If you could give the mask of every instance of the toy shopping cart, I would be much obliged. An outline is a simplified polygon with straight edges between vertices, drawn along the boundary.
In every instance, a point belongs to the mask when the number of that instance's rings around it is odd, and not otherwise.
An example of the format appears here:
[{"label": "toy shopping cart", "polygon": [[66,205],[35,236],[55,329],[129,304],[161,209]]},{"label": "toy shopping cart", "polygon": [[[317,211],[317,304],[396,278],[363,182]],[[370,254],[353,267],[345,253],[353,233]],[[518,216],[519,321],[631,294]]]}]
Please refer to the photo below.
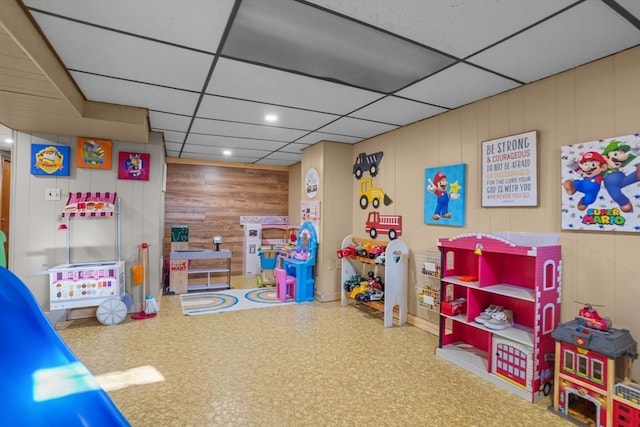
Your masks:
[{"label": "toy shopping cart", "polygon": [[257,279],[259,287],[268,286],[275,286],[275,279],[274,270],[276,266],[278,255],[277,251],[274,249],[260,249],[259,254],[261,265],[261,275]]}]

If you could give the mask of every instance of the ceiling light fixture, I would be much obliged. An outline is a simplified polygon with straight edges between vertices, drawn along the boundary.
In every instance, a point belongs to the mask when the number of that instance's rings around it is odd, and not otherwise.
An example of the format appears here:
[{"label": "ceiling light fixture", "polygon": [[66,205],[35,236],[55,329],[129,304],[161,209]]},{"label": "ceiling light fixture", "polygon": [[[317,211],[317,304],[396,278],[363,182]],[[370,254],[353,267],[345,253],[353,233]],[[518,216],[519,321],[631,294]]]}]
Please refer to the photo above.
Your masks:
[{"label": "ceiling light fixture", "polygon": [[274,114],[268,114],[265,116],[265,120],[268,122],[276,122],[278,120],[278,116]]},{"label": "ceiling light fixture", "polygon": [[227,156],[231,156],[232,155],[232,151],[228,149],[224,149],[226,150],[223,150],[223,155]]},{"label": "ceiling light fixture", "polygon": [[7,143],[12,143],[14,142],[12,138],[6,138],[5,141]]},{"label": "ceiling light fixture", "polygon": [[243,59],[251,63],[269,66],[282,70],[289,70],[334,82],[385,93],[393,92],[447,67],[455,62],[453,58],[373,27],[315,7],[309,7],[306,3],[283,0],[243,0],[224,44],[222,53],[235,59]]}]

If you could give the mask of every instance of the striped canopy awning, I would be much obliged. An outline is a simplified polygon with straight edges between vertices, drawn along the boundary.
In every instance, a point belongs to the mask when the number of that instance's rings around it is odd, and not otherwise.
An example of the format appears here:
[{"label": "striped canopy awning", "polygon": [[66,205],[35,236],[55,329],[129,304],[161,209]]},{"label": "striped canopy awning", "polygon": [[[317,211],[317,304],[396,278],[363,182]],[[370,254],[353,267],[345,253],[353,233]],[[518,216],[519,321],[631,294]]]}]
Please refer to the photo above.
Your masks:
[{"label": "striped canopy awning", "polygon": [[90,217],[103,216],[112,216],[116,208],[116,192],[76,192],[70,194],[64,210],[62,214],[63,217],[86,216]]}]

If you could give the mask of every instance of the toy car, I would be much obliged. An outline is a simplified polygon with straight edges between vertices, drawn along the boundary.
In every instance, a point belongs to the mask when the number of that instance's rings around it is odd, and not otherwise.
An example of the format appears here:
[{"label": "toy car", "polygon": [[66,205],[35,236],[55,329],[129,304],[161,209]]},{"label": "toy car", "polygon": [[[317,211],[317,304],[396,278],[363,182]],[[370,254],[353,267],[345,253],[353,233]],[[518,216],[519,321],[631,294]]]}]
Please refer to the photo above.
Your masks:
[{"label": "toy car", "polygon": [[357,299],[358,295],[365,292],[369,291],[371,288],[368,283],[367,281],[363,281],[354,287],[353,288],[350,293],[350,298],[358,300]]},{"label": "toy car", "polygon": [[378,256],[385,253],[387,247],[383,246],[374,246],[368,251],[368,255],[370,259],[374,259]]},{"label": "toy car", "polygon": [[349,279],[345,281],[343,285],[345,290],[349,292],[351,292],[355,286],[359,285],[363,280],[363,278],[359,275],[354,275]]},{"label": "toy car", "polygon": [[367,242],[364,242],[356,248],[356,256],[364,258],[368,258],[369,250],[373,248],[372,247],[371,243]]},{"label": "toy car", "polygon": [[362,302],[381,301],[384,296],[384,292],[378,289],[370,289],[366,291],[359,293],[355,298],[357,302]]},{"label": "toy car", "polygon": [[356,255],[356,251],[355,247],[351,246],[348,246],[348,247],[341,249],[337,251],[337,257],[340,259],[344,258],[355,257]]}]

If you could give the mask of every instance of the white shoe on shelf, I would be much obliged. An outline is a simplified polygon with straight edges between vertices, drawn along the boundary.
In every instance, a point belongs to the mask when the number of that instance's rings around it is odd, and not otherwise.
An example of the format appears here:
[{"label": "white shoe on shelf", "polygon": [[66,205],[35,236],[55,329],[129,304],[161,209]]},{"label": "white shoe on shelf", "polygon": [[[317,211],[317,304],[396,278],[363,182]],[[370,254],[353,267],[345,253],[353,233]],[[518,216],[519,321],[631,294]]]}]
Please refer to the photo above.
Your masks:
[{"label": "white shoe on shelf", "polygon": [[491,318],[484,323],[484,326],[491,329],[500,330],[508,328],[514,326],[513,319],[513,314],[512,310],[504,309],[503,311],[499,311],[494,313]]},{"label": "white shoe on shelf", "polygon": [[484,324],[490,319],[491,319],[493,314],[498,311],[502,311],[503,307],[492,304],[491,304],[482,312],[477,316],[473,319],[477,323]]}]

